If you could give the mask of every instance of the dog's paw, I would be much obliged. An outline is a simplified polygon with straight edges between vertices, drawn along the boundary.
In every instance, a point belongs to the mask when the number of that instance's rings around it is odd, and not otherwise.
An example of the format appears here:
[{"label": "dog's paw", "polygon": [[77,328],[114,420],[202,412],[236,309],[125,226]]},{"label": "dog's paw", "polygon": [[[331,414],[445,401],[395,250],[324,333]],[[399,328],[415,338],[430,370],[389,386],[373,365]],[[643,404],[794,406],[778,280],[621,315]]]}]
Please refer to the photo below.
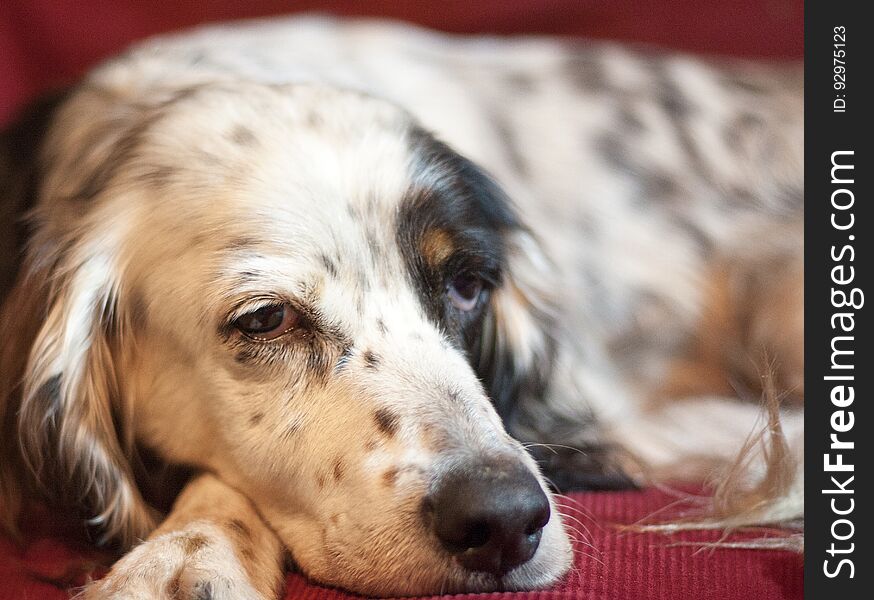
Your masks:
[{"label": "dog's paw", "polygon": [[245,569],[235,554],[234,548],[215,526],[203,522],[187,528],[183,531],[168,533],[141,543],[115,564],[107,576],[90,584],[77,596],[75,600],[273,600],[256,591]]}]

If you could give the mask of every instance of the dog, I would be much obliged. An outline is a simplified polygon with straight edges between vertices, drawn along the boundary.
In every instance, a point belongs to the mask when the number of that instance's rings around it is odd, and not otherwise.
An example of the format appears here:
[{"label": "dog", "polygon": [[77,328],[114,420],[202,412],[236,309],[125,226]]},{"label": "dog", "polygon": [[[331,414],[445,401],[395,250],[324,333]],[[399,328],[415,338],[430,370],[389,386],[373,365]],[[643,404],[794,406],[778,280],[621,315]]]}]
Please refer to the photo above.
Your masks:
[{"label": "dog", "polygon": [[[555,583],[571,565],[571,545],[551,489],[619,489],[655,479],[698,477],[744,450],[744,482],[768,481],[769,495],[735,515],[719,514],[719,524],[782,522],[799,516],[802,373],[802,82],[799,67],[698,59],[649,50],[539,38],[458,38],[395,24],[312,17],[216,26],[148,41],[95,69],[77,86],[30,111],[3,135],[4,242],[0,411],[3,433],[0,509],[11,531],[23,506],[35,497],[77,515],[124,555],[105,577],[84,589],[83,598],[276,598],[287,559],[316,581],[370,595],[533,589]],[[788,392],[768,428],[773,443],[757,453],[748,438],[763,413],[753,398],[764,388]]]}]

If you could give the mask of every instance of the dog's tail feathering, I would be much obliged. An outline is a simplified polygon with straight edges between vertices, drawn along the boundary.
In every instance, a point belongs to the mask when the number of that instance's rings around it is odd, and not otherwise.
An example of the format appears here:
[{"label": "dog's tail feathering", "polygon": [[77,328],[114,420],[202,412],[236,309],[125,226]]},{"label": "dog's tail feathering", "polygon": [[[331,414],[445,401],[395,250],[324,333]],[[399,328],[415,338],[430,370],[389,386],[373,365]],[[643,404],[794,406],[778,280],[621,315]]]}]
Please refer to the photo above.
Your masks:
[{"label": "dog's tail feathering", "polygon": [[[632,530],[658,532],[668,534],[689,530],[720,529],[727,533],[741,529],[753,529],[763,534],[739,541],[722,540],[705,546],[744,548],[779,549],[803,552],[804,546],[803,526],[804,514],[803,432],[800,411],[783,408],[783,395],[777,390],[773,368],[770,363],[762,375],[762,394],[760,407],[750,404],[740,408],[746,412],[757,410],[758,416],[744,443],[733,459],[723,462],[704,461],[710,468],[708,496],[693,496],[666,488],[678,497],[677,505],[690,507],[677,516],[666,519],[660,513],[628,528]],[[671,478],[673,470],[669,468],[651,477],[656,480]]]}]

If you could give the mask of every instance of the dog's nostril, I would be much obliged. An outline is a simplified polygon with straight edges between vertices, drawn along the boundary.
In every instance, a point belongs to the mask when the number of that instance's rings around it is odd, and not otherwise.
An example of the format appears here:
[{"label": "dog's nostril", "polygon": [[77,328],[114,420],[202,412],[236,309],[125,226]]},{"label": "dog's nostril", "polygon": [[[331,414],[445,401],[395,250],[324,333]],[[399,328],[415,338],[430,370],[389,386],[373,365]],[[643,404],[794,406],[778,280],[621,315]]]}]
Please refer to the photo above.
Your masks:
[{"label": "dog's nostril", "polygon": [[545,527],[549,520],[550,516],[549,508],[547,503],[546,510],[541,510],[539,514],[534,517],[529,523],[525,530],[526,535],[532,535],[537,534]]},{"label": "dog's nostril", "polygon": [[465,550],[474,548],[478,548],[485,545],[489,541],[490,535],[490,530],[488,524],[482,522],[469,525],[460,545],[460,550]]},{"label": "dog's nostril", "polygon": [[490,464],[447,475],[435,486],[435,490],[426,500],[424,506],[431,519],[431,526],[444,548],[456,557],[459,563],[467,569],[501,575],[530,559],[538,549],[543,529],[550,519],[549,502],[539,483],[530,471],[521,464],[510,463],[510,466]]}]

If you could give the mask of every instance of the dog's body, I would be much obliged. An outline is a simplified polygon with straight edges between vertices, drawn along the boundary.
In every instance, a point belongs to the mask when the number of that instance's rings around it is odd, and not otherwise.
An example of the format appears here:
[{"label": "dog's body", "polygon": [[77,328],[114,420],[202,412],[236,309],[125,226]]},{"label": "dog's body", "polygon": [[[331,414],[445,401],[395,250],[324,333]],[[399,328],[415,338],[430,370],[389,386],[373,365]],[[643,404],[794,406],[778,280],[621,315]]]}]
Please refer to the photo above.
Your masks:
[{"label": "dog's body", "polygon": [[[199,32],[151,42],[96,70],[53,114],[31,177],[24,182],[23,151],[8,160],[5,208],[32,209],[26,260],[3,306],[4,509],[11,516],[31,477],[57,495],[79,491],[77,502],[109,536],[127,542],[151,534],[89,592],[96,597],[195,597],[209,587],[216,598],[271,597],[276,589],[284,546],[312,578],[370,594],[538,587],[558,578],[568,566],[570,546],[555,515],[519,557],[467,557],[434,549],[434,534],[447,547],[439,504],[467,471],[536,472],[533,461],[502,429],[532,446],[532,452],[558,487],[611,487],[628,483],[626,452],[658,474],[700,476],[691,463],[731,459],[756,423],[757,406],[728,399],[757,378],[754,362],[764,350],[777,359],[776,382],[801,396],[802,102],[798,69],[708,64],[687,58],[546,40],[461,40],[383,24],[297,20]],[[139,457],[146,449],[158,461],[211,473],[194,478],[156,532]],[[750,517],[762,521],[795,517],[798,504],[774,502]],[[785,414],[790,439],[799,432],[799,414]]]}]

